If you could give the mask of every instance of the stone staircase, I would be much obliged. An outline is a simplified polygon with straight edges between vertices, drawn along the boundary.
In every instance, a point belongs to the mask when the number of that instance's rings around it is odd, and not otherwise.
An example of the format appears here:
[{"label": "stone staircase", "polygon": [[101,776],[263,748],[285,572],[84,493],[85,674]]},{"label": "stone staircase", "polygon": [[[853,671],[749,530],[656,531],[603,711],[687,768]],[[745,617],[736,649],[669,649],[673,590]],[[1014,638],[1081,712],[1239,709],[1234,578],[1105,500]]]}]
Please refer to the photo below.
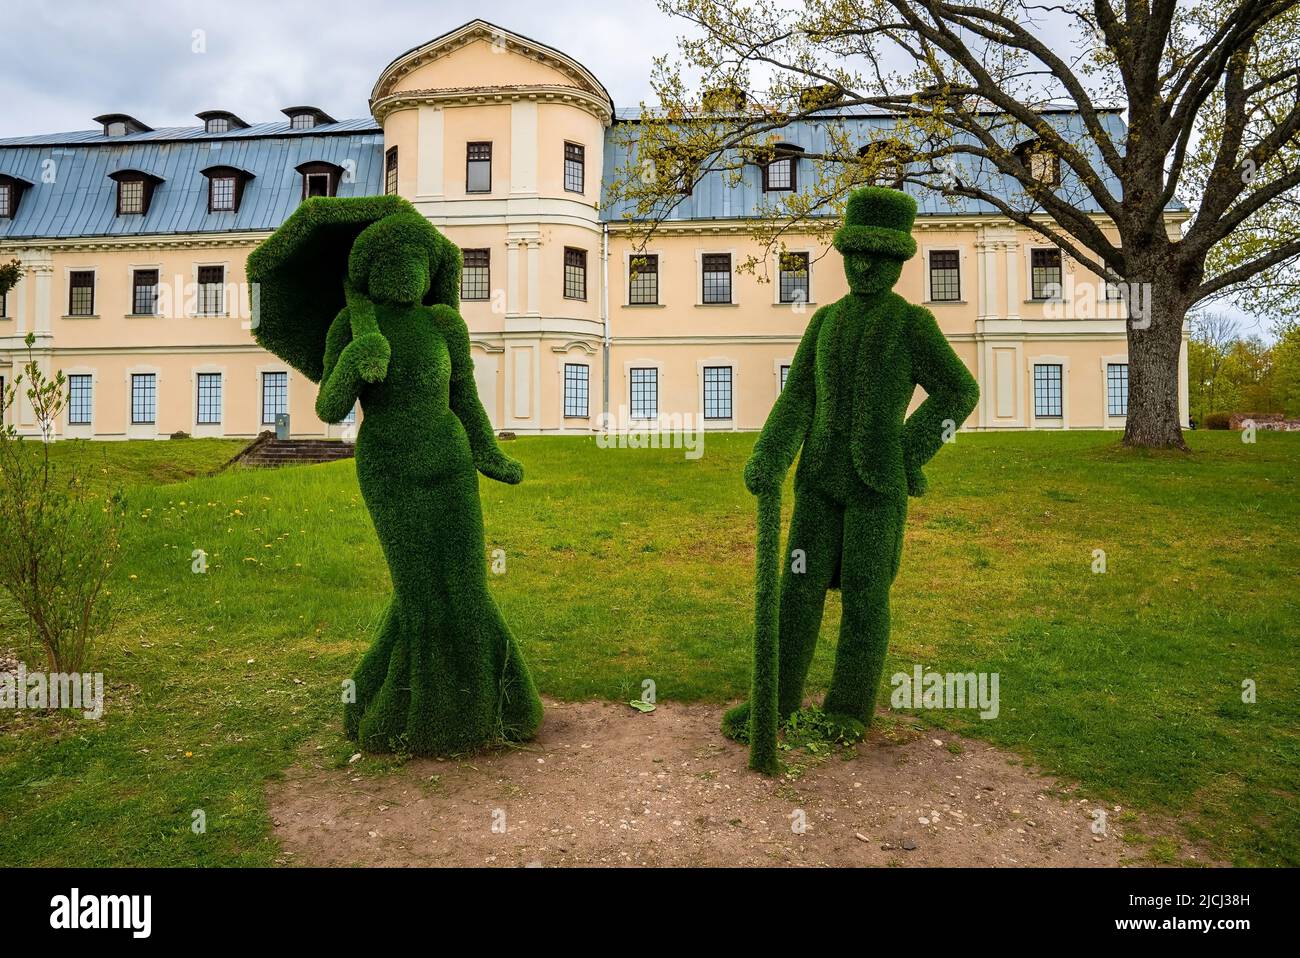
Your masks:
[{"label": "stone staircase", "polygon": [[299,465],[330,462],[354,457],[355,444],[338,440],[314,439],[299,439],[279,440],[270,432],[265,432],[228,462],[226,467],[238,465],[256,468],[271,468],[289,465]]}]

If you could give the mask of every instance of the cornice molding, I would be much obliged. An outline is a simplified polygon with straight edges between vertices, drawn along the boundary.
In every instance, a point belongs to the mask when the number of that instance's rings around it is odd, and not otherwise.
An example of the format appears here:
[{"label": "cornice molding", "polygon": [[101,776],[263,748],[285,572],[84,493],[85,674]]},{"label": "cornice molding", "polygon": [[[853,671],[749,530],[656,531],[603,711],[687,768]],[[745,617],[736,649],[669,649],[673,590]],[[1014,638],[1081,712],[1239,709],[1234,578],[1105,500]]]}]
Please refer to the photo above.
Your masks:
[{"label": "cornice molding", "polygon": [[431,104],[442,106],[484,106],[526,101],[569,105],[589,113],[606,125],[612,121],[612,113],[607,100],[601,95],[579,88],[556,84],[536,84],[412,90],[394,93],[372,102],[372,115],[382,125],[389,114],[396,111]]},{"label": "cornice molding", "polygon": [[31,238],[0,241],[0,249],[7,253],[11,251],[46,249],[64,251],[107,251],[153,249],[217,249],[255,246],[270,236],[271,231],[254,233],[233,233],[111,236],[60,238]]}]

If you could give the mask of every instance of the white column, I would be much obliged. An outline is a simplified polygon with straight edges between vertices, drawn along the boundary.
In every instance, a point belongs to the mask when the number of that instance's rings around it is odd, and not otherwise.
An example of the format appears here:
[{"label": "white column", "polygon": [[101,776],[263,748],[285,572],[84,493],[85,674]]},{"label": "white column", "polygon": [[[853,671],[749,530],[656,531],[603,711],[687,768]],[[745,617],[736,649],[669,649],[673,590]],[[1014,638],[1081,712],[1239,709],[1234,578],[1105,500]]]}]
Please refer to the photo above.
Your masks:
[{"label": "white column", "polygon": [[527,240],[527,313],[531,316],[541,316],[540,282],[541,267],[540,262],[540,238]]},{"label": "white column", "polygon": [[417,148],[417,198],[441,198],[444,193],[444,114],[441,106],[421,105],[418,109]]},{"label": "white column", "polygon": [[536,195],[538,190],[538,103],[531,101],[516,101],[511,104],[510,183],[510,195]]},{"label": "white column", "polygon": [[506,315],[509,317],[518,315],[521,311],[519,301],[519,241],[508,238],[506,242],[507,256],[506,303]]},{"label": "white column", "polygon": [[1019,306],[1021,302],[1021,295],[1019,285],[1019,279],[1021,271],[1021,259],[1020,246],[1018,242],[1012,241],[1004,244],[1006,260],[1005,266],[1007,306],[1006,311],[1006,319],[1019,319]]}]

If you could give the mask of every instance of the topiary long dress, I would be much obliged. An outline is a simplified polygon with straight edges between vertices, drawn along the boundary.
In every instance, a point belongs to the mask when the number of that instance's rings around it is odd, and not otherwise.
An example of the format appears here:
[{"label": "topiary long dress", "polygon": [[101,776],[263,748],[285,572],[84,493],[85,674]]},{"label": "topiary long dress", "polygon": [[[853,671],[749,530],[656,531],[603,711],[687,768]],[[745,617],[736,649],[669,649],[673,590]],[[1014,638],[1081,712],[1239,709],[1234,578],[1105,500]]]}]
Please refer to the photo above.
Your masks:
[{"label": "topiary long dress", "polygon": [[345,704],[345,732],[367,750],[443,756],[497,741],[527,739],[541,723],[542,705],[517,645],[489,591],[477,473],[516,483],[523,476],[519,466],[500,452],[474,386],[466,325],[451,307],[366,303],[392,351],[381,382],[362,381],[367,335],[353,342],[349,315],[359,301],[352,299],[329,330],[319,409],[339,418],[357,395],[364,413],[356,444],[356,473],[391,573],[394,591],[373,644],[354,673],[356,702]]}]

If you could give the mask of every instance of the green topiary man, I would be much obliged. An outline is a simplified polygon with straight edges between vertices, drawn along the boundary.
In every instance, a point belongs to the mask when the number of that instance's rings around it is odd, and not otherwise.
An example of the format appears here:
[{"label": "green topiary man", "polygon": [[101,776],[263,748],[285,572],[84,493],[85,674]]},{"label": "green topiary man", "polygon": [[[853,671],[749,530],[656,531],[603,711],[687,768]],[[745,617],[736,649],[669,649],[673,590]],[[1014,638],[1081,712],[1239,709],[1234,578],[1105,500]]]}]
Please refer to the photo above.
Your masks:
[{"label": "green topiary man", "polygon": [[[924,465],[970,414],[978,400],[978,385],[945,339],[932,314],[890,292],[917,246],[911,235],[917,204],[903,192],[874,187],[857,190],[848,200],[844,226],[835,233],[834,245],[842,253],[850,294],[814,313],[788,372],[787,384],[773,408],[745,468],[745,485],[760,499],[754,676],[751,700],[727,712],[722,727],[728,736],[751,741],[750,767],[775,773],[777,725],[801,707],[806,676],[813,656],[828,588],[842,590],[843,614],[832,682],[823,706],[829,720],[849,737],[860,737],[872,718],[889,636],[889,590],[900,563],[908,496],[925,492]],[[776,588],[780,533],[780,486],[801,447],[802,453],[795,477],[795,503],[777,604]],[[908,417],[906,412],[918,383],[927,393],[925,401]]]},{"label": "green topiary man", "polygon": [[457,312],[461,260],[459,251],[404,199],[389,197],[307,200],[247,261],[254,292],[255,336],[261,344],[320,384],[316,410],[324,421],[339,422],[360,402],[364,416],[356,441],[356,474],[389,567],[394,591],[373,643],[354,674],[355,700],[344,705],[346,734],[367,749],[438,756],[535,734],[543,708],[516,644],[488,590],[484,536],[477,473],[512,485],[522,480],[522,467],[499,449],[475,387],[467,326]]}]

